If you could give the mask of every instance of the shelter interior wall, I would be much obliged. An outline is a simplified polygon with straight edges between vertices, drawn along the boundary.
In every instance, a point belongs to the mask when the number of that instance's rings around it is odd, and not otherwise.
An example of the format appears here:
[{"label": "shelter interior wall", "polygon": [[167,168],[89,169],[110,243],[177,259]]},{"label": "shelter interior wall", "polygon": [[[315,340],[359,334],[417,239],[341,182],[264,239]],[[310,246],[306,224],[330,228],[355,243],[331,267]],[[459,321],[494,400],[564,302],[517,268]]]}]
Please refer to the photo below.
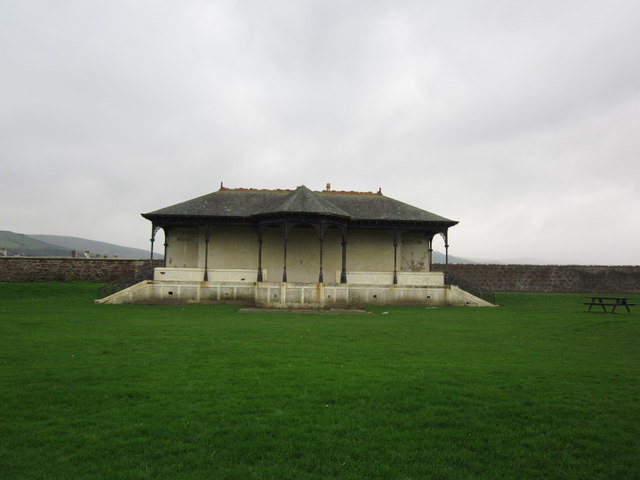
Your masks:
[{"label": "shelter interior wall", "polygon": [[[209,243],[208,262],[208,268],[231,269],[256,269],[258,265],[258,250],[259,248],[257,231],[250,227],[215,227],[211,230]],[[200,266],[204,269],[204,235],[201,241],[202,248]]]},{"label": "shelter interior wall", "polygon": [[277,226],[263,228],[262,268],[267,270],[267,277],[268,281],[277,282],[282,279],[283,271],[283,260],[284,256],[283,237],[283,231],[281,227]]},{"label": "shelter interior wall", "polygon": [[320,248],[319,236],[316,230],[310,227],[299,227],[293,229],[289,234],[287,258],[287,276],[289,282],[306,282],[313,283],[318,282],[319,276]]},{"label": "shelter interior wall", "polygon": [[[320,265],[320,243],[318,234],[315,228],[298,226],[290,230],[287,245],[287,281],[292,282],[298,282],[313,283],[318,282]],[[279,281],[283,274],[284,244],[284,233],[282,227],[268,227],[263,230],[263,255],[262,264],[267,273],[269,281]],[[336,228],[330,228],[326,230],[323,246],[323,268],[325,281],[329,283],[334,282],[335,272],[340,270],[342,261],[341,232]]]},{"label": "shelter interior wall", "polygon": [[354,271],[393,271],[394,263],[394,253],[392,232],[384,230],[354,230],[349,232],[348,238],[347,255],[347,269]]},{"label": "shelter interior wall", "polygon": [[[214,227],[210,234],[208,261],[209,268],[232,269],[256,269],[258,264],[258,234],[250,227]],[[347,269],[353,271],[372,272],[393,271],[394,265],[393,236],[390,230],[350,230],[347,247]],[[289,282],[309,282],[314,283],[318,281],[320,262],[320,243],[316,228],[297,226],[290,231],[287,247],[287,276]],[[205,250],[204,231],[197,228],[173,228],[167,234],[167,267],[186,268],[205,268]],[[284,251],[282,226],[274,226],[263,229],[262,268],[266,269],[269,282],[282,279]],[[398,271],[428,271],[428,245],[426,239],[419,234],[404,234],[398,248]],[[329,283],[334,281],[335,272],[340,271],[342,266],[341,231],[337,228],[327,228],[323,245],[323,268],[325,281]]]},{"label": "shelter interior wall", "polygon": [[424,272],[429,271],[429,259],[428,242],[424,233],[419,233],[407,232],[402,235],[398,250],[398,260],[400,264],[398,269],[401,271]]},{"label": "shelter interior wall", "polygon": [[199,266],[200,235],[198,228],[173,228],[165,233],[167,246],[166,261],[168,267],[194,268]]},{"label": "shelter interior wall", "polygon": [[342,233],[340,229],[335,227],[326,229],[323,245],[323,261],[324,283],[333,283],[339,281],[336,278],[336,273],[342,270]]}]

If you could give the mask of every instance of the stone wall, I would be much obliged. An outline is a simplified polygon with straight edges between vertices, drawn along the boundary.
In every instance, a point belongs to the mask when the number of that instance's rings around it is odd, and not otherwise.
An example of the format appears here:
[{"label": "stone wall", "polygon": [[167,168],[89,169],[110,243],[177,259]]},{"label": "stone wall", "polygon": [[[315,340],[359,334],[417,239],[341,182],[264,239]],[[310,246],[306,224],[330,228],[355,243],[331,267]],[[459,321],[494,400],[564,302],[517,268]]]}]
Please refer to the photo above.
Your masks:
[{"label": "stone wall", "polygon": [[[496,265],[474,264],[451,264],[446,268],[449,279],[444,280],[454,284],[460,283],[461,288],[466,288],[461,284],[468,283],[482,290],[496,292],[564,293],[640,293],[640,266],[587,266],[565,265]],[[444,271],[444,264],[433,264],[433,270]]]},{"label": "stone wall", "polygon": [[[136,259],[100,258],[33,257],[32,257],[0,257],[0,282],[42,282],[57,281],[68,282],[75,281],[104,283],[135,274],[149,266],[149,260]],[[164,260],[153,260],[156,267],[164,264]]]},{"label": "stone wall", "polygon": [[[507,265],[450,264],[447,270],[453,284],[458,284],[463,288],[471,286],[487,291],[499,292],[504,291],[540,293],[631,293],[640,294],[640,266]],[[133,274],[149,265],[149,260],[117,259],[96,259],[53,257],[0,257],[0,282],[62,281],[108,282]],[[436,271],[444,271],[444,265],[434,264],[432,268]],[[164,260],[154,260],[155,266],[164,266]]]}]

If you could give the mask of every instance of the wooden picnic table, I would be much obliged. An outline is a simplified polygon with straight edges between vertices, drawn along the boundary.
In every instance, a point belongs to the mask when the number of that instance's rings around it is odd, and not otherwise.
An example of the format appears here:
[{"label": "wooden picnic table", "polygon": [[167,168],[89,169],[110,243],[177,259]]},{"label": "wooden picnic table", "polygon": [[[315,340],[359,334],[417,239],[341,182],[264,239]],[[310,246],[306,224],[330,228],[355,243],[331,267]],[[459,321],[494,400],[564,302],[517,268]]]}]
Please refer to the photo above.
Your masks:
[{"label": "wooden picnic table", "polygon": [[[622,307],[626,308],[627,312],[630,313],[630,306],[634,306],[636,304],[629,303],[627,297],[612,297],[594,296],[590,296],[591,302],[584,302],[584,305],[589,305],[588,312],[591,312],[594,306],[601,307],[604,313],[615,313],[616,307]],[[610,311],[607,310],[607,307],[611,307]]]}]

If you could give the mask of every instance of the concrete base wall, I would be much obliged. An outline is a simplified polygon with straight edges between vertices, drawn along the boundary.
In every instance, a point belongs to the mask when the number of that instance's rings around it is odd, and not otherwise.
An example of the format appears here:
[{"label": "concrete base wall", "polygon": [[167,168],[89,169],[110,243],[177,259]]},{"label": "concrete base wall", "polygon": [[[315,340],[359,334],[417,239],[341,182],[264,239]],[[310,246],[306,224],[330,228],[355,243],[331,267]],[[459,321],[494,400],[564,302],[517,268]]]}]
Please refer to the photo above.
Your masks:
[{"label": "concrete base wall", "polygon": [[[397,272],[397,285],[418,285],[440,286],[444,285],[444,275],[440,272]],[[349,284],[371,284],[388,285],[393,284],[393,272],[358,272],[350,271],[347,275],[347,280]],[[340,276],[340,272],[336,272],[336,283],[339,283]]]},{"label": "concrete base wall", "polygon": [[234,303],[267,308],[285,308],[289,309],[304,308],[351,308],[369,305],[414,305],[437,306],[453,305],[468,306],[493,306],[454,286],[370,285],[352,285],[348,284],[332,285],[301,283],[276,283],[262,282],[258,283],[238,282],[194,282],[146,281],[95,302],[111,304],[136,303]]},{"label": "concrete base wall", "polygon": [[[156,268],[154,272],[154,280],[160,282],[196,282],[203,281],[205,272],[204,268]],[[253,283],[257,281],[258,270],[246,269],[207,269],[207,276],[209,282],[240,282]],[[262,269],[263,281],[267,281],[267,270]]]},{"label": "concrete base wall", "polygon": [[[205,268],[172,268],[162,267],[155,269],[154,280],[160,282],[198,282],[204,280]],[[211,282],[257,282],[258,269],[216,269],[207,269],[207,279]],[[444,286],[444,275],[440,272],[397,272],[397,285],[434,286]],[[358,272],[350,271],[347,275],[348,284],[381,285],[393,285],[393,272]],[[340,284],[340,271],[335,271],[332,282],[326,282]],[[267,282],[271,280],[266,269],[262,269],[262,281]]]}]

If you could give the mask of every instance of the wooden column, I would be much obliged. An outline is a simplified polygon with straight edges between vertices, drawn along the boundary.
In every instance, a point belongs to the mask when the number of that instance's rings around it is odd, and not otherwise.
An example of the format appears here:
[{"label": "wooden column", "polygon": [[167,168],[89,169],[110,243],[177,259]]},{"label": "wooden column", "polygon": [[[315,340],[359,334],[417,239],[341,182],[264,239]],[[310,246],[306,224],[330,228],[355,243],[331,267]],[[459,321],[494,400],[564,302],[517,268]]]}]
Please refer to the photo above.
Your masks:
[{"label": "wooden column", "polygon": [[257,282],[263,282],[262,267],[262,258],[263,236],[263,232],[262,227],[260,224],[258,227],[258,265]]},{"label": "wooden column", "polygon": [[156,234],[160,228],[160,227],[153,224],[152,225],[152,229],[150,243],[151,243],[150,250],[150,267],[153,268],[153,262],[154,246],[155,238]]},{"label": "wooden column", "polygon": [[206,226],[205,229],[204,233],[205,247],[205,255],[204,274],[203,281],[207,282],[208,280],[208,253],[209,247],[210,233],[209,226]]},{"label": "wooden column", "polygon": [[283,271],[282,282],[285,283],[287,282],[287,248],[288,240],[289,226],[287,222],[285,220],[284,224],[284,228],[283,263]]},{"label": "wooden column", "polygon": [[168,258],[167,256],[169,243],[168,242],[168,233],[166,229],[165,230],[165,241],[163,246],[164,246],[164,260],[165,267],[167,266]]},{"label": "wooden column", "polygon": [[342,230],[342,265],[340,279],[340,284],[347,283],[346,264],[347,242],[347,230],[345,226]]},{"label": "wooden column", "polygon": [[396,229],[394,229],[393,232],[393,236],[394,258],[394,264],[393,279],[393,283],[394,285],[398,283],[397,272],[397,255],[398,237],[398,233]]},{"label": "wooden column", "polygon": [[444,236],[443,234],[445,241],[445,265],[448,265],[448,250],[449,246],[448,241],[448,231],[445,231]]},{"label": "wooden column", "polygon": [[319,255],[319,278],[318,283],[324,283],[323,274],[323,245],[324,237],[326,229],[326,225],[322,222],[321,222],[318,229],[320,250]]},{"label": "wooden column", "polygon": [[169,257],[167,257],[167,253],[169,252],[169,232],[165,227],[164,232],[164,246],[163,244],[164,250],[164,266],[166,267],[169,260]]}]

